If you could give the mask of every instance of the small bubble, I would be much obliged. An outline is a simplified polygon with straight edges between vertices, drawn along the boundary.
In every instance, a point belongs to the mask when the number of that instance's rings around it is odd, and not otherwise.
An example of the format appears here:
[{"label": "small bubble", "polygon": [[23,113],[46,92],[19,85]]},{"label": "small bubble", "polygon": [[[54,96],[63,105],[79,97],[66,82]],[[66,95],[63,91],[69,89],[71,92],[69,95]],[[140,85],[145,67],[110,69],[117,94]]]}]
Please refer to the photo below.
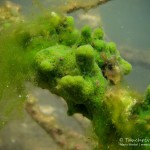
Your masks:
[{"label": "small bubble", "polygon": [[6,121],[2,121],[0,124],[0,126],[4,126],[6,123]]},{"label": "small bubble", "polygon": [[51,12],[51,15],[55,17],[56,16],[58,15],[54,12]]},{"label": "small bubble", "polygon": [[64,5],[67,5],[69,3],[65,2]]},{"label": "small bubble", "polygon": [[11,139],[11,142],[14,143],[17,141],[15,139]]},{"label": "small bubble", "polygon": [[29,95],[26,95],[26,98],[29,98]]},{"label": "small bubble", "polygon": [[23,96],[21,95],[17,96],[20,98]]}]

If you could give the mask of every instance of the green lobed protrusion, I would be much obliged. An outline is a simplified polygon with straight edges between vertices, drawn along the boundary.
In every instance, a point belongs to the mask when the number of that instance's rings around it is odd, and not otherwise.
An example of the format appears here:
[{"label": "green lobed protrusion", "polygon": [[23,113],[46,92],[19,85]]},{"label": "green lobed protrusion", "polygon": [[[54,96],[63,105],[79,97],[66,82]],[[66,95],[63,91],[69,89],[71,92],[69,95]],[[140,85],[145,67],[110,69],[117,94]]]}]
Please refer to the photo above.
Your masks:
[{"label": "green lobed protrusion", "polygon": [[[99,140],[99,144],[102,145],[102,148],[107,150],[108,148],[114,150],[123,148],[115,144],[119,142],[119,139],[127,137],[134,138],[138,137],[138,134],[142,138],[145,136],[149,137],[149,130],[148,123],[149,109],[147,106],[147,110],[144,110],[144,101],[143,101],[129,90],[120,86],[120,83],[124,75],[129,74],[132,68],[130,64],[121,57],[115,43],[111,42],[107,42],[103,40],[103,32],[101,28],[96,28],[93,32],[89,26],[86,26],[81,29],[80,33],[78,29],[71,28],[72,32],[76,31],[77,33],[76,40],[69,44],[68,45],[66,41],[71,39],[68,33],[68,27],[63,29],[63,34],[66,35],[59,44],[48,48],[37,53],[35,60],[39,69],[40,74],[39,78],[39,82],[43,81],[48,86],[49,90],[65,99],[68,105],[68,114],[72,115],[77,112],[82,114],[91,120],[96,134]],[[149,90],[147,90],[146,98],[149,102]],[[68,22],[72,22],[72,18],[68,18]],[[73,23],[66,23],[72,26]],[[60,35],[62,36],[62,31],[60,31]],[[49,66],[53,66],[52,68]]]},{"label": "green lobed protrusion", "polygon": [[[72,115],[75,113],[80,113],[90,119],[93,125],[94,130],[98,138],[99,145],[105,150],[109,149],[114,150],[118,149],[123,150],[125,147],[120,147],[118,143],[120,138],[124,138],[128,137],[133,138],[143,138],[145,137],[150,138],[150,129],[149,125],[150,115],[150,110],[149,106],[150,98],[150,87],[148,87],[145,97],[145,101],[140,99],[131,89],[123,88],[121,85],[122,78],[132,70],[132,66],[120,56],[120,54],[114,42],[107,42],[103,40],[104,33],[100,27],[93,30],[88,26],[84,26],[80,31],[74,27],[74,21],[73,17],[60,16],[53,12],[49,15],[44,16],[39,19],[32,22],[20,25],[13,30],[12,34],[10,33],[14,43],[9,45],[7,48],[7,52],[10,47],[15,44],[15,49],[17,52],[22,49],[22,55],[18,57],[14,55],[17,59],[15,66],[16,67],[11,67],[10,63],[15,62],[16,59],[13,59],[9,56],[8,66],[6,65],[10,70],[11,78],[16,80],[15,84],[19,87],[16,79],[20,79],[18,83],[23,84],[22,81],[32,81],[33,76],[39,87],[46,88],[55,94],[64,98],[68,105],[68,114]],[[11,111],[7,107],[5,112]],[[0,103],[1,108],[4,103]],[[5,70],[6,66],[1,69]],[[31,75],[28,73],[31,71]],[[3,95],[2,91],[0,95]],[[142,147],[143,150],[146,147]],[[24,75],[28,74],[27,77]]]}]

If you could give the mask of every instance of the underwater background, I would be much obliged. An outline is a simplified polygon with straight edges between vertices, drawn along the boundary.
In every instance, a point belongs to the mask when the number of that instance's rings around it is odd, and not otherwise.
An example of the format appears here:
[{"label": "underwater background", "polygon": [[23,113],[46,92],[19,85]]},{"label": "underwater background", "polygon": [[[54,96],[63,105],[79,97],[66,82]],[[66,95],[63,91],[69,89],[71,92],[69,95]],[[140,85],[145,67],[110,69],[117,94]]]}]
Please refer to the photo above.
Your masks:
[{"label": "underwater background", "polygon": [[[80,29],[84,24],[88,24],[94,28],[100,25],[103,27],[105,33],[105,37],[107,41],[112,41],[116,43],[118,48],[121,52],[121,56],[127,60],[132,64],[133,68],[132,72],[129,75],[125,77],[125,83],[129,84],[133,88],[140,92],[144,91],[150,82],[150,45],[149,47],[150,39],[150,10],[149,8],[150,4],[149,0],[113,0],[105,4],[92,9],[87,11],[80,10],[69,14],[76,18],[75,19],[76,24]],[[49,137],[41,131],[40,133],[34,133],[35,124],[31,123],[31,127],[28,126],[32,121],[29,118],[24,121],[14,122],[12,126],[10,125],[6,126],[6,127],[1,134],[0,143],[0,149],[4,149],[8,150],[12,148],[14,144],[14,150],[20,149],[29,150],[29,146],[32,150],[33,149],[31,141],[27,142],[28,144],[23,143],[19,143],[21,136],[24,135],[23,140],[27,140],[29,136],[34,142],[34,149],[38,149],[38,144],[36,143],[40,140],[44,142],[43,144],[41,141],[40,145],[45,147],[44,150],[49,149],[50,144],[48,140],[45,140]],[[64,104],[54,101],[59,98],[49,93],[45,90],[43,95],[43,90],[31,86],[30,87],[33,94],[40,100],[42,105],[47,105],[49,102],[49,98],[54,99],[50,102],[51,108],[52,112],[58,117],[59,122],[61,122],[64,126],[68,126],[72,128],[77,130],[78,132],[83,133],[83,129],[76,120],[72,119],[68,120],[59,117],[61,113],[64,113],[65,118],[69,118],[65,114],[65,108],[63,111],[62,106]],[[59,6],[65,5],[66,1],[60,0],[59,2],[54,0],[46,0],[42,1],[34,0],[35,1],[27,0],[26,1],[20,0],[12,0],[12,2],[16,3],[21,5],[23,14],[28,18],[32,14],[33,16],[40,13],[40,11],[46,7],[51,10],[55,11],[56,10],[58,11]],[[18,127],[16,127],[20,122],[20,130],[19,132]],[[53,149],[57,149],[59,148],[54,146]],[[33,139],[38,135],[38,139]],[[39,139],[44,136],[47,138]],[[38,126],[36,130],[40,130]],[[85,3],[85,0],[80,1]],[[25,130],[23,132],[21,127]],[[4,3],[1,0],[0,3]],[[21,146],[25,144],[27,146]]]}]

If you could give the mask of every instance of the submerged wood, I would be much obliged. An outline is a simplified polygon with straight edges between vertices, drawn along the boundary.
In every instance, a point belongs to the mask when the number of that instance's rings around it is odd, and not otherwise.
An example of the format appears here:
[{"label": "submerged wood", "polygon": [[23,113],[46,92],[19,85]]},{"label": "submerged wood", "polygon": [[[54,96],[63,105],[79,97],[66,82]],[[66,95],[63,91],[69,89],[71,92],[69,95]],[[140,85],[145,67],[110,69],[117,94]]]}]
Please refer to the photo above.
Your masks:
[{"label": "submerged wood", "polygon": [[111,1],[109,0],[97,0],[96,2],[90,3],[86,3],[82,4],[84,3],[74,2],[68,4],[68,5],[61,7],[62,10],[67,13],[71,13],[78,10],[83,9],[84,10],[88,10],[92,8],[94,8],[100,5],[105,4],[105,3]]},{"label": "submerged wood", "polygon": [[52,115],[47,115],[43,113],[40,109],[40,107],[35,98],[36,97],[30,96],[26,102],[25,108],[28,113],[35,122],[37,122],[40,127],[44,129],[45,133],[46,131],[49,136],[50,136],[60,149],[64,150],[68,149],[81,150],[89,150],[93,147],[91,143],[91,140],[90,142],[82,135],[74,131],[65,129],[64,128],[59,126],[56,121],[54,116]]}]

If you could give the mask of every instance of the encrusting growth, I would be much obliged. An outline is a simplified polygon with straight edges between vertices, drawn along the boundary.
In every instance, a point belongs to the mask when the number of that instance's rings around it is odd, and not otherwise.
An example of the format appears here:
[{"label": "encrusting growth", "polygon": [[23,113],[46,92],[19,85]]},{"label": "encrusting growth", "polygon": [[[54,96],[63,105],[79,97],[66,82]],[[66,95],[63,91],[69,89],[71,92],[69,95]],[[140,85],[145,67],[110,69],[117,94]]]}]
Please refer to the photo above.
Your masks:
[{"label": "encrusting growth", "polygon": [[[121,137],[126,137],[135,138],[140,136],[140,138],[149,136],[148,118],[149,106],[146,106],[147,110],[144,109],[144,101],[139,97],[132,93],[129,89],[121,87],[120,83],[124,75],[129,74],[132,68],[130,64],[121,57],[114,43],[112,42],[107,43],[102,39],[104,34],[101,28],[98,28],[93,31],[89,26],[85,26],[80,32],[73,28],[73,19],[69,17],[69,21],[63,27],[63,29],[60,23],[61,28],[59,36],[66,33],[70,30],[70,33],[78,33],[76,38],[70,36],[62,39],[62,41],[55,44],[55,45],[40,51],[36,54],[35,61],[39,75],[38,81],[43,88],[48,88],[52,92],[64,98],[68,105],[68,114],[72,115],[75,113],[81,113],[92,121],[95,132],[99,139],[99,143],[104,150],[109,149],[114,150],[119,147],[118,140]],[[146,95],[146,99],[149,99],[149,88]],[[72,41],[68,46],[67,40]],[[135,112],[137,108],[139,111]],[[67,16],[65,20],[68,20]]]},{"label": "encrusting growth", "polygon": [[[129,74],[132,69],[131,65],[121,57],[114,42],[107,42],[103,40],[104,33],[101,27],[93,30],[88,26],[84,26],[80,31],[74,27],[74,19],[70,16],[60,16],[53,12],[51,14],[40,18],[38,21],[33,21],[31,25],[26,24],[25,27],[19,27],[19,30],[14,30],[12,35],[15,42],[23,49],[25,54],[24,59],[30,60],[26,63],[34,70],[34,75],[36,75],[36,81],[38,82],[38,86],[50,90],[51,92],[64,98],[68,105],[68,114],[72,115],[75,113],[80,113],[91,120],[95,132],[99,140],[99,145],[104,150],[111,149],[109,150],[124,149],[126,147],[121,147],[118,143],[120,138],[150,138],[150,128],[149,124],[150,120],[150,110],[149,106],[150,100],[150,88],[148,88],[144,98],[135,93],[130,89],[121,86],[121,83],[123,76]],[[146,149],[146,147],[139,147],[141,149]],[[138,150],[138,146],[134,148]]]}]

